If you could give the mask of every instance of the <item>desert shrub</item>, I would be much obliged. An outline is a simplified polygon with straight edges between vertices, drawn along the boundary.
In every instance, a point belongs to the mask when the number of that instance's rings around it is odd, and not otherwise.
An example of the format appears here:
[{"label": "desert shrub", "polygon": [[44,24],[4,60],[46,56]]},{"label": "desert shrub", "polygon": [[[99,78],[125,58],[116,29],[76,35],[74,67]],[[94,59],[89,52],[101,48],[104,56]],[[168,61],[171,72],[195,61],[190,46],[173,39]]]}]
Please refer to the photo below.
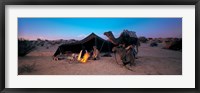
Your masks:
[{"label": "desert shrub", "polygon": [[157,40],[158,43],[162,43],[162,40]]},{"label": "desert shrub", "polygon": [[51,46],[56,45],[57,42],[56,41],[52,41],[48,43],[51,45]]},{"label": "desert shrub", "polygon": [[26,40],[18,40],[18,56],[24,56],[31,52],[35,47],[35,44],[33,42]]},{"label": "desert shrub", "polygon": [[182,48],[182,40],[181,39],[179,40],[174,40],[170,46],[169,45],[169,49],[174,50],[181,50]]},{"label": "desert shrub", "polygon": [[51,42],[49,40],[45,39],[45,42]]},{"label": "desert shrub", "polygon": [[44,46],[44,43],[42,43],[41,46]]},{"label": "desert shrub", "polygon": [[19,67],[18,68],[18,74],[21,74],[27,72],[28,73],[32,72],[36,70],[35,68],[36,64],[34,62],[33,64],[29,65],[31,64],[27,65],[29,64],[26,64]]},{"label": "desert shrub", "polygon": [[159,45],[155,42],[153,42],[149,44],[151,45],[149,46],[153,47],[157,47]]},{"label": "desert shrub", "polygon": [[143,36],[141,37],[139,37],[139,41],[143,43],[145,43],[149,40],[145,37]]},{"label": "desert shrub", "polygon": [[48,45],[46,48],[47,49],[49,49]]}]

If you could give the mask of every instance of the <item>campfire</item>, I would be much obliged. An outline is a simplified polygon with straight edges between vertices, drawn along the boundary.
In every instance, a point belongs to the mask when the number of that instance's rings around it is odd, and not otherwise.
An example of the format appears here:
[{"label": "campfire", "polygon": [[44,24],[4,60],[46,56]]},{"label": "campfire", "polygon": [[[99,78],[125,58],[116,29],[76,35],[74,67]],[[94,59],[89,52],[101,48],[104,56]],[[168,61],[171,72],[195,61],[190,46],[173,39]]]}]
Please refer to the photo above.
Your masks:
[{"label": "campfire", "polygon": [[85,53],[83,57],[84,58],[81,58],[82,50],[79,54],[78,59],[79,62],[86,63],[88,59],[90,56],[88,52]]}]

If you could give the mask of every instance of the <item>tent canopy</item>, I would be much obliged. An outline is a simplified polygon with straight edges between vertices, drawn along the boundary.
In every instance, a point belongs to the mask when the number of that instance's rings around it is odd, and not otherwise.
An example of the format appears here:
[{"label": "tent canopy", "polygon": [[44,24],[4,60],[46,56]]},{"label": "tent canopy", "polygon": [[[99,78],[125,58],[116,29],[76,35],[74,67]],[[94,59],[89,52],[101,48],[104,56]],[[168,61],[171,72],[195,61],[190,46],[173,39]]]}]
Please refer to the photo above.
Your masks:
[{"label": "tent canopy", "polygon": [[93,33],[92,33],[85,38],[75,43],[65,45],[68,47],[68,51],[77,52],[79,52],[82,48],[84,46],[86,50],[90,51],[88,52],[92,51],[94,45],[95,46],[96,46],[99,51],[102,52],[110,52],[113,46],[113,44],[106,40],[105,40],[102,38]]}]

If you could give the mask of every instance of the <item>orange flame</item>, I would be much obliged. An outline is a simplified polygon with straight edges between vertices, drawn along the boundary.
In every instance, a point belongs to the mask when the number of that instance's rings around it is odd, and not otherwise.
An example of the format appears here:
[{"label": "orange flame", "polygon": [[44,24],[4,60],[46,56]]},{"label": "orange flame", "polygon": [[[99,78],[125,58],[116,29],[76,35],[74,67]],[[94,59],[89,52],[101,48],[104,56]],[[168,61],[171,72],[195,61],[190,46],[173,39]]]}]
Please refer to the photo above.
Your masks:
[{"label": "orange flame", "polygon": [[78,61],[84,63],[86,63],[88,59],[90,56],[88,52],[85,53],[83,57],[84,58],[80,58],[80,57],[82,53],[82,52],[81,50],[78,57]]},{"label": "orange flame", "polygon": [[90,56],[88,52],[86,52],[83,57],[80,61],[80,62],[85,63],[86,63],[88,59]]}]

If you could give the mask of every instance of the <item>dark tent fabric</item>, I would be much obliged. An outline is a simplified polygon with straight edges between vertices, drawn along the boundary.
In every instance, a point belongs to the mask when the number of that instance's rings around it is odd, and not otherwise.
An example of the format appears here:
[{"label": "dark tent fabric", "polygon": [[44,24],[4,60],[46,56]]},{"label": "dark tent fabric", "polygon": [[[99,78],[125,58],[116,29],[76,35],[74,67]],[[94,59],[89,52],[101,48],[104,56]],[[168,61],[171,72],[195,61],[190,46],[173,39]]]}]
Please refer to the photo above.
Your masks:
[{"label": "dark tent fabric", "polygon": [[89,50],[92,50],[93,46],[96,46],[97,48],[100,52],[107,52],[111,51],[111,50],[113,46],[113,44],[105,40],[93,33],[91,34],[79,42],[82,46],[84,46],[87,50],[91,51]]},{"label": "dark tent fabric", "polygon": [[73,52],[76,53],[80,52],[80,51],[84,45],[85,49],[89,52],[92,51],[94,45],[95,46],[96,46],[99,51],[102,52],[111,52],[111,48],[112,49],[114,45],[108,41],[105,40],[93,33],[90,34],[90,35],[80,41],[76,42],[77,43],[64,44],[60,45],[54,55],[55,56],[56,56],[61,53],[63,54],[67,51]]}]

